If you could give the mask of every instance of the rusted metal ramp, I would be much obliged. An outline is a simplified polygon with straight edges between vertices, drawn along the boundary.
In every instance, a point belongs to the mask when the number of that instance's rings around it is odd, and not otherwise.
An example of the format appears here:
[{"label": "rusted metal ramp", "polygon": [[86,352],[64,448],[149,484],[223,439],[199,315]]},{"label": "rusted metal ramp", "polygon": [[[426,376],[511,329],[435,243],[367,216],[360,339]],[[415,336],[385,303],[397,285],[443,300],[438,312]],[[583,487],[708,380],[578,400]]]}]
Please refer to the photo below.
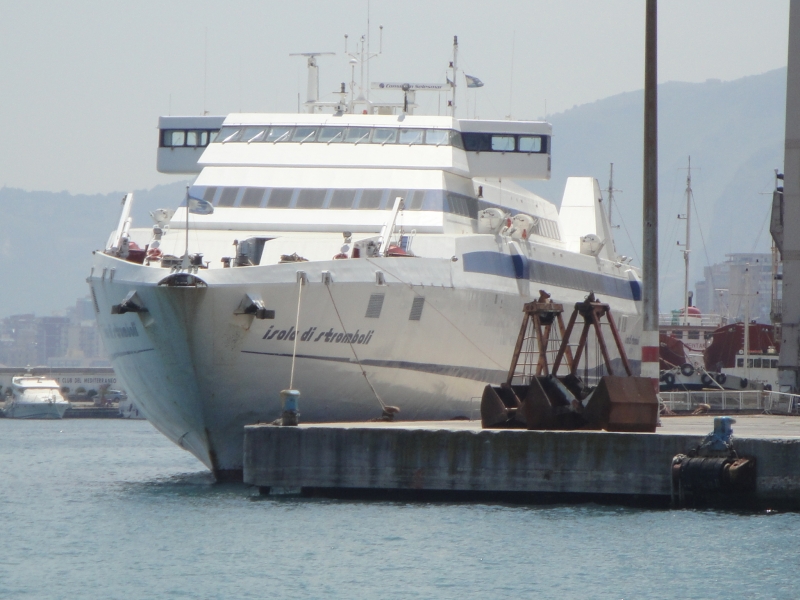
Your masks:
[{"label": "rusted metal ramp", "polygon": [[[482,396],[481,409],[482,428],[517,428],[536,430],[573,430],[578,429],[635,432],[655,432],[658,418],[658,400],[651,380],[633,375],[609,305],[601,302],[590,292],[585,301],[576,303],[566,328],[563,321],[563,305],[551,302],[549,294],[542,290],[539,299],[523,306],[523,320],[512,358],[507,381],[499,386],[487,385]],[[588,344],[592,333],[603,362],[604,372],[595,386],[589,386],[578,376],[581,358],[588,373]],[[612,335],[618,357],[613,360],[603,334],[603,318]],[[573,352],[569,342],[579,316],[583,324],[578,343]],[[558,377],[558,370],[565,361],[568,371],[566,375]],[[615,374],[621,368],[625,375]]]}]

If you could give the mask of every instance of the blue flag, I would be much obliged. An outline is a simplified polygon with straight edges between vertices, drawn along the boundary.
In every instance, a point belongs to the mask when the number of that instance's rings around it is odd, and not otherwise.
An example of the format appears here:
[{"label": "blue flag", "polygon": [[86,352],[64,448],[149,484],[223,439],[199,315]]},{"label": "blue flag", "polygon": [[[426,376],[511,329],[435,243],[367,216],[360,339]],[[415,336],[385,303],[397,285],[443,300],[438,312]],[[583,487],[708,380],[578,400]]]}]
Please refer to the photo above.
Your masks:
[{"label": "blue flag", "polygon": [[187,197],[188,211],[193,214],[206,215],[213,214],[214,209],[211,203],[203,199],[193,197],[189,195]]},{"label": "blue flag", "polygon": [[474,88],[483,87],[484,84],[479,78],[465,74],[466,79],[468,88]]}]

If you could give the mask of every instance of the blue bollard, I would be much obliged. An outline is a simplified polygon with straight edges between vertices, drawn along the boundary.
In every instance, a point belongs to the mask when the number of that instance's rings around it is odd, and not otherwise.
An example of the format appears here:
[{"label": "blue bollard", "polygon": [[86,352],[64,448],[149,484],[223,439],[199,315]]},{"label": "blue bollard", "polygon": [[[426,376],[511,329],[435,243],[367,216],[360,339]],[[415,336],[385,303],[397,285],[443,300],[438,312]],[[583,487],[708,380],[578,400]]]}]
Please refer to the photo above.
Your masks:
[{"label": "blue bollard", "polygon": [[299,390],[287,389],[281,391],[280,394],[282,401],[282,407],[281,426],[297,426],[299,416],[298,403],[300,395]]}]

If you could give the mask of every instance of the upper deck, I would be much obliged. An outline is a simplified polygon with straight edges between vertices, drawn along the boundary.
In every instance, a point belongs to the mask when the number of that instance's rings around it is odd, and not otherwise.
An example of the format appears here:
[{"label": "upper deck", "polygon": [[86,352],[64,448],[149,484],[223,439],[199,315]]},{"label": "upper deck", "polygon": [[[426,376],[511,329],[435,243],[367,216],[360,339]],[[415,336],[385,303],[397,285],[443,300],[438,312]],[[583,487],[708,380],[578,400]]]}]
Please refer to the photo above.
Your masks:
[{"label": "upper deck", "polygon": [[[553,129],[549,123],[535,121],[487,121],[411,115],[296,114],[235,113],[228,116],[215,136],[206,138],[207,147],[186,145],[189,139],[203,141],[197,131],[210,131],[219,126],[219,117],[171,117],[160,122],[158,171],[172,173],[199,173],[204,167],[213,166],[333,168],[428,169],[446,171],[469,178],[510,177],[517,179],[548,179],[550,175],[550,141]],[[204,129],[202,119],[208,120]],[[185,127],[179,119],[186,119]]]}]

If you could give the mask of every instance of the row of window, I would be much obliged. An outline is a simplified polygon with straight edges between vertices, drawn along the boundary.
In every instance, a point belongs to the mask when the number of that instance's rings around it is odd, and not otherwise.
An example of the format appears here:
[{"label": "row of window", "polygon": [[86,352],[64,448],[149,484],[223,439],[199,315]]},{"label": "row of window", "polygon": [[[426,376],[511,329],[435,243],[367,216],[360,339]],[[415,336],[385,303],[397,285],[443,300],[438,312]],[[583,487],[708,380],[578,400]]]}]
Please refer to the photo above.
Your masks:
[{"label": "row of window", "polygon": [[262,142],[327,143],[377,144],[434,145],[452,145],[463,149],[459,132],[453,130],[385,127],[305,126],[270,126],[235,127],[223,127],[213,141],[223,143],[238,142],[251,143]]},{"label": "row of window", "polygon": [[206,147],[214,137],[219,130],[184,130],[166,129],[161,131],[160,140],[160,147]]},{"label": "row of window", "polygon": [[[265,208],[387,210],[391,209],[397,196],[403,198],[405,211],[440,211],[477,220],[478,211],[496,206],[476,198],[440,189],[419,190],[395,189],[328,189],[306,188],[267,188],[210,186],[193,188],[190,193],[195,197],[200,197],[217,207],[248,208]],[[538,217],[532,233],[560,240],[556,221]]]},{"label": "row of window", "polygon": [[[778,358],[771,359],[767,358],[747,358],[748,368],[769,368],[778,369]],[[744,358],[737,358],[737,367],[744,367]]]},{"label": "row of window", "polygon": [[251,143],[263,142],[280,143],[284,142],[303,143],[325,143],[380,144],[451,146],[472,151],[536,153],[548,153],[548,136],[515,134],[497,134],[468,132],[462,133],[455,130],[389,127],[331,126],[265,126],[223,127],[213,142],[226,143],[236,142]]},{"label": "row of window", "polygon": [[[202,190],[203,199],[218,207],[261,208],[341,209],[380,210],[391,209],[397,196],[404,199],[404,209],[413,211],[428,210],[443,211],[443,206],[447,205],[446,212],[477,218],[478,205],[476,199],[451,192],[440,190],[370,189],[270,188],[208,187]],[[199,195],[202,191],[194,188],[192,195]]]},{"label": "row of window", "polygon": [[[687,339],[694,340],[699,340],[701,331],[696,330],[689,330],[686,332],[688,335]],[[676,330],[672,332],[672,337],[679,339],[683,339],[684,335],[684,330]],[[709,331],[710,332],[704,332],[704,339],[707,340],[711,339],[713,336],[713,332]]]},{"label": "row of window", "polygon": [[545,136],[518,134],[504,134],[465,132],[462,136],[464,147],[467,151],[484,152],[509,152],[532,153],[547,153],[549,137]]}]

